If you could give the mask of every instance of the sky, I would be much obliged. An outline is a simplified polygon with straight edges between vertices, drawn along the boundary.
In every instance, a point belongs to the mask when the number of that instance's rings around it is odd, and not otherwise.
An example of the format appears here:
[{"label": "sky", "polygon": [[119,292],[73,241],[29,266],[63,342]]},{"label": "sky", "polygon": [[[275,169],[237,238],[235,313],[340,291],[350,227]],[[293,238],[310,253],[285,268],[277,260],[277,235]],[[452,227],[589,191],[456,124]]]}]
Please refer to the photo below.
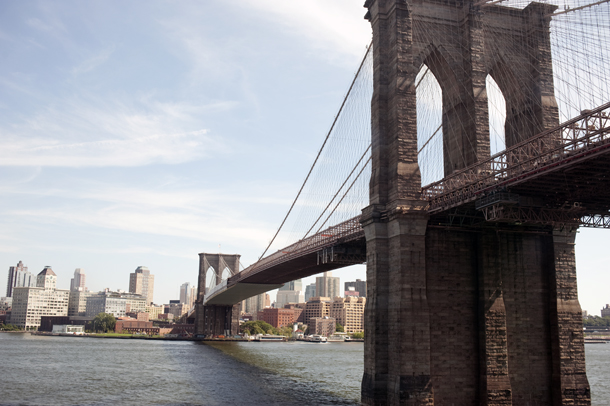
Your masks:
[{"label": "sky", "polygon": [[[5,294],[7,269],[21,260],[35,274],[49,264],[58,275],[58,287],[68,289],[75,268],[84,268],[89,290],[128,289],[129,274],[139,266],[147,266],[155,276],[155,302],[160,304],[179,297],[179,286],[185,282],[197,283],[198,252],[240,254],[244,267],[256,261],[269,242],[297,192],[329,128],[371,38],[370,24],[364,19],[363,1],[341,0],[284,1],[280,0],[134,1],[0,2],[0,205],[0,296]],[[595,315],[609,299],[610,234],[604,230],[581,230],[577,239],[578,288],[582,307]],[[364,265],[333,272],[342,282],[365,277]]]},{"label": "sky", "polygon": [[[35,274],[49,264],[58,276],[58,288],[68,288],[75,269],[84,268],[89,290],[128,289],[129,274],[139,266],[147,266],[155,276],[155,302],[164,303],[179,297],[179,286],[185,282],[197,284],[198,252],[240,254],[244,267],[254,262],[262,253],[280,223],[315,157],[372,36],[361,1],[320,1],[224,0],[199,2],[137,1],[0,2],[0,159],[0,296],[5,294],[8,269],[21,260]],[[365,277],[364,266],[343,270],[342,281]]]}]

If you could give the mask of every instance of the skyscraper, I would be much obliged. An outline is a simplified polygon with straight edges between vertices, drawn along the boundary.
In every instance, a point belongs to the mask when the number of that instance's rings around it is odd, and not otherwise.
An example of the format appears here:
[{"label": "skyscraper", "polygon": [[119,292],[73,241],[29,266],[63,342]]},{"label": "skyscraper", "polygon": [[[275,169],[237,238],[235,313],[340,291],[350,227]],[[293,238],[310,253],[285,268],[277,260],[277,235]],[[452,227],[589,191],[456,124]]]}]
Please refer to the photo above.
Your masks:
[{"label": "skyscraper", "polygon": [[193,306],[196,298],[196,287],[191,285],[188,281],[187,283],[182,284],[180,288],[180,303],[186,304],[189,309]]},{"label": "skyscraper", "polygon": [[316,284],[314,283],[306,286],[304,301],[305,299],[305,302],[309,301],[310,298],[315,297],[316,297]]},{"label": "skyscraper", "polygon": [[304,303],[304,296],[302,290],[302,279],[297,279],[297,280],[289,282],[285,284],[278,291],[276,298],[276,308],[282,308],[285,304],[290,303]]},{"label": "skyscraper", "polygon": [[154,275],[151,275],[149,269],[144,266],[140,266],[134,271],[136,272],[130,274],[129,292],[139,294],[146,298],[146,303],[150,305],[153,301],[154,281]]},{"label": "skyscraper", "polygon": [[332,272],[324,272],[322,277],[316,277],[316,296],[325,297],[329,297],[332,301],[336,297],[341,296],[340,285],[340,277],[332,277]]},{"label": "skyscraper", "polygon": [[345,285],[345,291],[346,291],[350,290],[347,288],[351,287],[355,287],[355,291],[359,292],[359,297],[366,297],[367,291],[367,282],[359,279],[355,280],[357,281],[345,282],[344,287]]},{"label": "skyscraper", "polygon": [[85,282],[86,276],[83,269],[81,268],[76,268],[76,269],[74,273],[74,278],[71,279],[71,283],[70,290],[73,291],[86,291],[86,290]]},{"label": "skyscraper", "polygon": [[298,279],[293,281],[288,282],[278,289],[281,291],[283,290],[298,291],[302,291],[302,279]]},{"label": "skyscraper", "polygon": [[32,287],[36,286],[36,278],[29,272],[27,267],[23,265],[22,261],[19,261],[16,267],[9,267],[8,279],[7,284],[7,290],[6,297],[12,297],[13,293],[13,288],[18,287]]}]

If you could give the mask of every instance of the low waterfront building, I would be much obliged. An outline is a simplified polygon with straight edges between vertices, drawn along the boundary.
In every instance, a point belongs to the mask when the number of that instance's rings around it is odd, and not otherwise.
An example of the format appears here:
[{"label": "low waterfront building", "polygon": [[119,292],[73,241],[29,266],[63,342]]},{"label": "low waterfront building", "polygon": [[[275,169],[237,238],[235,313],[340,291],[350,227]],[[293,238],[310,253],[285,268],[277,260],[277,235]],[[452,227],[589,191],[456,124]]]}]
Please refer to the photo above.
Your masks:
[{"label": "low waterfront building", "polygon": [[295,313],[293,309],[279,308],[267,308],[259,312],[258,319],[270,324],[272,326],[276,328],[287,326],[291,326],[294,322],[294,317]]},{"label": "low waterfront building", "polygon": [[150,319],[149,313],[145,312],[136,312],[138,313],[130,312],[126,312],[126,316],[139,321],[144,321],[148,322]]},{"label": "low waterfront building", "polygon": [[101,312],[113,314],[115,318],[124,317],[128,311],[133,313],[145,312],[146,308],[146,302],[147,298],[142,295],[121,291],[115,291],[106,290],[106,291],[93,294],[86,298],[86,316],[95,316]]},{"label": "low waterfront building", "polygon": [[159,327],[154,327],[152,322],[148,321],[143,321],[127,318],[121,318],[116,321],[115,328],[115,332],[120,333],[132,333],[159,334]]},{"label": "low waterfront building", "polygon": [[52,332],[55,325],[76,325],[83,326],[85,330],[91,329],[93,317],[77,316],[42,316],[40,324],[38,331]]},{"label": "low waterfront building", "polygon": [[13,290],[13,298],[12,311],[10,319],[10,323],[25,329],[37,329],[40,325],[42,316],[68,316],[69,290],[64,290],[56,289],[57,277],[51,267],[47,266],[37,275],[36,282],[36,287],[15,287]]},{"label": "low waterfront building", "polygon": [[67,324],[69,325],[54,325],[51,333],[70,334],[79,335],[83,335],[85,331],[83,325],[71,325]]},{"label": "low waterfront building", "polygon": [[330,316],[336,319],[337,323],[343,326],[346,333],[363,332],[364,330],[364,311],[366,303],[366,298],[362,297],[344,297],[346,298],[336,297],[332,304],[330,311]]}]

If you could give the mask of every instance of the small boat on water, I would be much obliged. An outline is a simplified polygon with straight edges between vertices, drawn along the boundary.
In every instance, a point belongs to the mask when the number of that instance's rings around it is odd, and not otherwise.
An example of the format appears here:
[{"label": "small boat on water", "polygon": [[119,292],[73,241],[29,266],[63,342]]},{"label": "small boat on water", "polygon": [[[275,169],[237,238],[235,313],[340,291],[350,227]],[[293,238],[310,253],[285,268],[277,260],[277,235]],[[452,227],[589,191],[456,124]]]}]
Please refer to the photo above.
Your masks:
[{"label": "small boat on water", "polygon": [[326,343],[328,338],[320,335],[311,335],[307,337],[306,341],[316,343]]},{"label": "small boat on water", "polygon": [[342,342],[351,341],[351,337],[346,333],[336,332],[328,338],[328,342]]},{"label": "small boat on water", "polygon": [[254,341],[265,342],[281,342],[286,341],[286,337],[284,336],[276,335],[272,335],[268,334],[262,335],[258,334],[254,340]]}]

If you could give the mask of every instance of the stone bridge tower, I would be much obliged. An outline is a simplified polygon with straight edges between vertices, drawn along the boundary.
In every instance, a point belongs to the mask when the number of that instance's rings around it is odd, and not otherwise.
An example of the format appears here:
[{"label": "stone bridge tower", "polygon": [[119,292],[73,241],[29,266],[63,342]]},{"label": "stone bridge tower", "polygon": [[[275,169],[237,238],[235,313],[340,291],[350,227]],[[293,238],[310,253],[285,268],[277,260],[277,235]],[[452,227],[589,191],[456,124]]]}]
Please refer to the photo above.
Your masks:
[{"label": "stone bridge tower", "polygon": [[370,186],[370,206],[364,209],[361,221],[366,235],[368,292],[365,339],[365,367],[362,385],[362,403],[372,405],[590,405],[589,388],[585,370],[581,310],[577,298],[574,247],[575,230],[559,230],[552,227],[502,223],[482,227],[452,226],[430,218],[422,197],[417,152],[416,76],[424,64],[431,70],[442,89],[443,158],[445,176],[490,156],[486,76],[492,75],[506,99],[506,145],[511,146],[559,123],[554,94],[549,27],[554,6],[535,2],[521,10],[465,0],[367,0],[365,6],[373,31],[374,67],[374,92],[372,102],[372,172]]},{"label": "stone bridge tower", "polygon": [[[231,306],[219,305],[202,305],[203,297],[209,289],[213,288],[227,278],[239,273],[240,255],[200,253],[197,300],[196,301],[195,331],[197,335],[229,335],[236,334],[239,330],[239,304]],[[212,286],[207,286],[207,281],[209,275],[212,282]]]}]

